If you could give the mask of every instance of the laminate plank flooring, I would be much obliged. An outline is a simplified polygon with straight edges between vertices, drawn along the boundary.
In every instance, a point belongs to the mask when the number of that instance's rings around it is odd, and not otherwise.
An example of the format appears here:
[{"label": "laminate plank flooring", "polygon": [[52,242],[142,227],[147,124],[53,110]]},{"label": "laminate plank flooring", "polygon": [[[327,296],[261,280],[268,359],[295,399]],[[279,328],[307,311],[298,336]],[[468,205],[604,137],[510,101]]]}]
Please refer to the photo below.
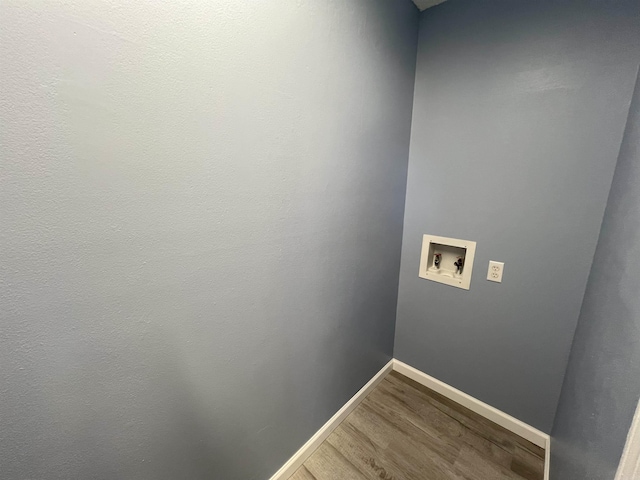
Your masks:
[{"label": "laminate plank flooring", "polygon": [[544,480],[544,450],[539,447],[441,395],[396,372],[391,372],[351,413],[292,476],[290,480],[529,480]]}]

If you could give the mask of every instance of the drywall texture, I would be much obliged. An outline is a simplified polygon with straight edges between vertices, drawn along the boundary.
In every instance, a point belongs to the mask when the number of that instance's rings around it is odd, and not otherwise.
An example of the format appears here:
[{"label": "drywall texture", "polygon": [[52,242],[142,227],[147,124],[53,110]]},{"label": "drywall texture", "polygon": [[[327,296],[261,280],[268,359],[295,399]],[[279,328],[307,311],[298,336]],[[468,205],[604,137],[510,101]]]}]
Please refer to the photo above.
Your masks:
[{"label": "drywall texture", "polygon": [[640,256],[640,80],[636,90],[603,222],[602,229],[580,315],[552,434],[551,478],[558,480],[613,480],[640,395],[640,297],[638,293],[640,278],[638,263]]},{"label": "drywall texture", "polygon": [[0,3],[1,95],[0,231],[0,326],[0,478],[5,479],[266,479],[391,358],[392,353],[419,13],[410,0],[215,2],[104,1],[32,2],[4,0]]},{"label": "drywall texture", "polygon": [[[421,13],[421,18],[394,356],[546,432],[550,431],[624,129],[638,65],[637,38],[633,35],[639,2],[452,0]],[[478,241],[473,276],[469,292],[418,278],[420,244],[424,233]],[[486,281],[486,275],[489,260],[506,262],[502,285]]]}]

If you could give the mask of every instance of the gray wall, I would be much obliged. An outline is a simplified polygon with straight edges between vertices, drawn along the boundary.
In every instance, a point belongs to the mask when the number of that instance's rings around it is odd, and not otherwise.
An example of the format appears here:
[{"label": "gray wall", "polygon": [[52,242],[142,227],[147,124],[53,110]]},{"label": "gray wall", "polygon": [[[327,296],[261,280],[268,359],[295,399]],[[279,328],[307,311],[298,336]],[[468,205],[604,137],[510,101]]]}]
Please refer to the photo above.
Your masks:
[{"label": "gray wall", "polygon": [[0,225],[0,478],[5,479],[266,479],[390,358],[392,353],[419,13],[409,0],[214,2],[103,1],[40,2],[0,1]]},{"label": "gray wall", "polygon": [[[638,65],[638,42],[633,29],[638,23],[638,1],[579,1],[450,0],[421,14],[421,18],[394,356],[544,431],[550,431],[623,133]],[[470,292],[418,278],[421,236],[425,233],[478,241]],[[503,284],[485,281],[489,259],[506,262]]]},{"label": "gray wall", "polygon": [[552,480],[613,480],[617,468],[640,393],[640,297],[638,293],[640,278],[638,263],[640,256],[640,79],[636,89],[597,248],[577,328],[552,434],[552,457],[551,466]]}]

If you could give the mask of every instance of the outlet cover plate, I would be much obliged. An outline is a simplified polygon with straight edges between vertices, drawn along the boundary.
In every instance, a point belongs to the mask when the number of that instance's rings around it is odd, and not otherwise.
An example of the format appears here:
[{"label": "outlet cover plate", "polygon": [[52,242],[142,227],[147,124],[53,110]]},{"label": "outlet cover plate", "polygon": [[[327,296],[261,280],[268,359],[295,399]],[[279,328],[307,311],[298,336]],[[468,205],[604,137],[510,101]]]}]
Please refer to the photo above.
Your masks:
[{"label": "outlet cover plate", "polygon": [[504,269],[504,263],[502,262],[490,261],[489,264],[488,272],[487,276],[487,280],[498,283],[502,282],[503,273]]}]

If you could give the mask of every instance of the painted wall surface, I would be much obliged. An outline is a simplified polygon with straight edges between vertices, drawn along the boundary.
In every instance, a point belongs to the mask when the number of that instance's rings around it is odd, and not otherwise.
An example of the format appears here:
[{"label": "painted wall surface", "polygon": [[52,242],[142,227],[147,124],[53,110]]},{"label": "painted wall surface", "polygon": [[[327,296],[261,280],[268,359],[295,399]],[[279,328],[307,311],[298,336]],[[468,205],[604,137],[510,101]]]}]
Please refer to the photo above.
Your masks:
[{"label": "painted wall surface", "polygon": [[410,0],[216,2],[102,1],[34,2],[0,1],[0,252],[0,478],[5,479],[265,479],[275,472],[320,426],[389,360],[392,355],[419,13]]},{"label": "painted wall surface", "polygon": [[552,457],[551,466],[552,480],[613,480],[615,475],[640,394],[640,271],[637,266],[640,255],[640,80],[635,93],[595,256],[577,328],[552,434]]},{"label": "painted wall surface", "polygon": [[[421,13],[421,17],[394,356],[546,432],[550,432],[629,109],[638,63],[638,42],[634,32],[640,6],[637,1],[568,1],[452,0]],[[473,275],[469,292],[418,278],[421,241],[424,233],[478,241]],[[486,281],[489,260],[506,262],[502,285]]]}]

